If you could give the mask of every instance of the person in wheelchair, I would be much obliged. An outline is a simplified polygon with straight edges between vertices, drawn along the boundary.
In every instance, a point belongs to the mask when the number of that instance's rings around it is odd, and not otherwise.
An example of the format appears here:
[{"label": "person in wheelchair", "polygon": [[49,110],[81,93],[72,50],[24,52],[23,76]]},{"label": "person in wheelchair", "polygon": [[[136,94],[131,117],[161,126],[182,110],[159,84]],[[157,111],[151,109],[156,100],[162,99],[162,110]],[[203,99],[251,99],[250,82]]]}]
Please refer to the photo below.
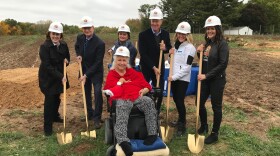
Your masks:
[{"label": "person in wheelchair", "polygon": [[154,101],[149,97],[144,95],[150,91],[151,91],[151,87],[149,83],[146,82],[142,73],[137,71],[130,67],[129,63],[129,59],[130,55],[129,51],[125,46],[120,46],[116,51],[114,55],[114,61],[112,67],[109,72],[107,76],[105,85],[103,90],[105,94],[110,96],[109,99],[110,106],[113,100],[117,101],[116,102],[116,123],[114,129],[115,136],[118,144],[119,144],[126,155],[133,155],[132,147],[129,139],[127,135],[127,127],[130,111],[135,104],[139,110],[145,113],[145,119],[147,127],[148,135],[144,142],[145,145],[152,145],[156,141],[157,137],[157,112],[155,108]]}]

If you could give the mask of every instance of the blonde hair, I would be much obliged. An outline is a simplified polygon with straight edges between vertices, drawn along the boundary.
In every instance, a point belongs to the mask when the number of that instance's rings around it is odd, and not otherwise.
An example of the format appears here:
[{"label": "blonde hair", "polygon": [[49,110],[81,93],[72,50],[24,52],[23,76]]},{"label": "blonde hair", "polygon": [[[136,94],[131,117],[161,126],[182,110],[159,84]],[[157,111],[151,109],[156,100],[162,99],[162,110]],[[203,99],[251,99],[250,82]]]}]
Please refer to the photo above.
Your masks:
[{"label": "blonde hair", "polygon": [[[118,56],[117,56],[113,56],[113,57],[114,62],[113,60],[112,65],[110,69],[110,70],[115,69],[116,64],[116,60]],[[129,63],[129,57],[125,57],[126,59],[127,64],[127,68],[131,68],[130,64]],[[119,57],[123,57],[121,56],[119,56]]]},{"label": "blonde hair", "polygon": [[[191,33],[187,33],[186,36],[186,41],[192,44],[193,44],[193,38]],[[175,41],[178,40],[177,35],[177,33],[175,33],[174,37],[174,41]],[[174,43],[175,43],[176,42],[174,42]]]}]

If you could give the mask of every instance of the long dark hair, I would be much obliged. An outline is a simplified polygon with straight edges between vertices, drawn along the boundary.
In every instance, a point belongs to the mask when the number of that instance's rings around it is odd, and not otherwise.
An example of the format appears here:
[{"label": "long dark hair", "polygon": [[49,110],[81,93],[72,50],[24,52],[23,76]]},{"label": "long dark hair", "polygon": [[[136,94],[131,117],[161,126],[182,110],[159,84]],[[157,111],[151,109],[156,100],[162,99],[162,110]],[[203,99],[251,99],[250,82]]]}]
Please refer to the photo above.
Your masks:
[{"label": "long dark hair", "polygon": [[[218,43],[222,40],[224,39],[222,28],[220,25],[218,25],[214,26],[214,27],[216,31],[216,34],[214,40],[213,41]],[[204,37],[206,42],[210,41],[209,40],[207,37],[207,30],[205,33],[205,37]]]}]

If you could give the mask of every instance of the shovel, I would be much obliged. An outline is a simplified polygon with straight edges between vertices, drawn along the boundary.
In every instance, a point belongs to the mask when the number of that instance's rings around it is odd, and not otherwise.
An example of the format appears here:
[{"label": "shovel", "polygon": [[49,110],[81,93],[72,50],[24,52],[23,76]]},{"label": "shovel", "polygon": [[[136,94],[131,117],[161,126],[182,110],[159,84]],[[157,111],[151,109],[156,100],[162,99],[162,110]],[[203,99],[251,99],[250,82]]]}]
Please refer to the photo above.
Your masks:
[{"label": "shovel", "polygon": [[[199,116],[200,102],[201,82],[202,81],[198,80],[198,86],[197,91],[198,89],[197,95],[196,116],[196,125],[195,134],[189,134],[188,137],[188,144],[189,150],[193,153],[198,153],[203,149],[205,136],[203,136],[199,135],[197,131],[198,131],[198,120]],[[202,66],[203,52],[200,52],[199,69],[199,74],[203,73],[202,72]]]},{"label": "shovel", "polygon": [[[57,133],[57,137],[58,143],[62,145],[64,144],[71,143],[72,141],[72,134],[70,133],[66,133],[66,82],[67,81],[63,82],[63,92],[64,90],[63,95],[63,118],[64,116],[63,122],[64,120],[63,132],[59,133]],[[66,79],[66,59],[64,62],[64,76]]]},{"label": "shovel", "polygon": [[[168,118],[170,102],[170,96],[171,82],[168,81],[168,88],[167,95],[166,112],[166,124],[165,128],[164,126],[159,127],[161,128],[162,138],[164,142],[169,142],[172,138],[174,132],[174,128],[169,127],[168,124]],[[169,77],[173,76],[172,75],[173,63],[174,54],[171,54],[170,63]]]},{"label": "shovel", "polygon": [[[85,83],[81,82],[83,97],[84,109],[86,121],[86,126],[87,130],[85,132],[81,132],[81,136],[85,136],[93,138],[96,138],[96,132],[95,130],[91,131],[89,131],[88,120],[88,116],[87,109],[86,100],[84,88],[84,84]],[[80,74],[82,77],[83,73],[82,70],[82,66],[80,62],[79,64],[80,70]]]}]

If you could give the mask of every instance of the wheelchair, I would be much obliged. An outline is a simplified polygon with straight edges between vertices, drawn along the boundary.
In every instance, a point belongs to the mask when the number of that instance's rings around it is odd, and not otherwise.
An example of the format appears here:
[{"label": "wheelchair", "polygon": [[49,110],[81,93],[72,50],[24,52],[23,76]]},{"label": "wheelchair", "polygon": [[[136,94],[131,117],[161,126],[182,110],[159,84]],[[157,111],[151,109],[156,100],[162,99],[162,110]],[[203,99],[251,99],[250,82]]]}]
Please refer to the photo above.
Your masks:
[{"label": "wheelchair", "polygon": [[[131,141],[132,147],[137,144],[141,148],[143,140],[148,136],[147,128],[146,126],[144,113],[139,110],[136,105],[136,103],[135,102],[130,113],[127,128],[127,133],[128,137]],[[107,150],[106,155],[109,156],[122,155],[124,154],[121,148],[117,143],[116,139],[114,135],[114,128],[116,121],[116,101],[112,101],[112,106],[110,106],[108,101],[109,97],[107,95],[107,110],[110,114],[108,118],[106,119],[105,120],[105,142],[107,145],[111,145]],[[157,149],[148,148],[148,151],[134,151],[134,155],[138,155],[136,153],[139,155],[169,155],[169,150],[167,146],[165,145],[161,139],[160,125],[160,121],[158,117],[157,123],[158,131],[158,139],[156,140],[157,144],[155,145]],[[144,96],[147,96],[151,98],[152,98],[154,102],[156,97],[152,96],[158,94],[156,93],[151,92]],[[151,154],[147,154],[147,152],[156,152]],[[157,92],[158,90],[154,91]]]}]

